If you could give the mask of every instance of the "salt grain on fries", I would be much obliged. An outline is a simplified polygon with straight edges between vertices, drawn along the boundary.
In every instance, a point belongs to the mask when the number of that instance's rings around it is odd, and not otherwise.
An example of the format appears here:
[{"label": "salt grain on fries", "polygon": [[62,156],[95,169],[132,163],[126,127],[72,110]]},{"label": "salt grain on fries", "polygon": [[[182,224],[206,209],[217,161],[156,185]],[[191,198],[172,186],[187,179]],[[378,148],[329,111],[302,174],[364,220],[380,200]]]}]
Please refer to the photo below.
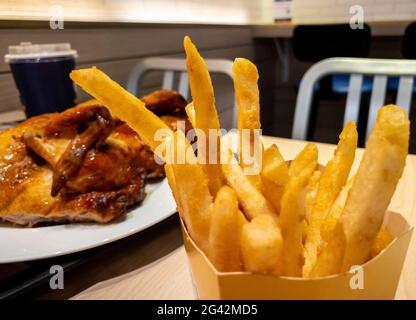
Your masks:
[{"label": "salt grain on fries", "polygon": [[[398,107],[392,105],[381,108],[356,175],[347,182],[356,149],[357,137],[355,125],[350,123],[344,128],[334,157],[321,172],[317,166],[318,152],[316,145],[310,142],[288,166],[275,145],[263,151],[263,167],[256,179],[250,178],[242,171],[246,163],[241,166],[222,141],[218,141],[221,149],[216,156],[217,160],[222,157],[228,161],[212,165],[200,164],[193,152],[182,165],[174,162],[165,164],[166,175],[176,201],[178,210],[190,236],[220,272],[243,271],[266,274],[312,277],[334,274],[348,270],[353,265],[362,264],[383,250],[392,240],[391,235],[382,226],[384,215],[403,171],[408,150],[409,130],[409,121],[404,111]],[[98,69],[94,67],[71,72],[71,78],[119,118],[133,128],[155,152],[162,143],[175,147],[174,153],[187,152],[190,143],[180,131],[174,133],[137,98],[129,93]],[[205,132],[220,128],[210,76],[203,60],[191,40],[186,36],[184,43],[193,101],[185,110],[193,126]],[[233,66],[234,82],[239,109],[239,129],[260,129],[257,80],[258,76],[255,66],[246,59],[237,59]],[[155,134],[160,130],[166,130],[166,141],[155,140]]]}]

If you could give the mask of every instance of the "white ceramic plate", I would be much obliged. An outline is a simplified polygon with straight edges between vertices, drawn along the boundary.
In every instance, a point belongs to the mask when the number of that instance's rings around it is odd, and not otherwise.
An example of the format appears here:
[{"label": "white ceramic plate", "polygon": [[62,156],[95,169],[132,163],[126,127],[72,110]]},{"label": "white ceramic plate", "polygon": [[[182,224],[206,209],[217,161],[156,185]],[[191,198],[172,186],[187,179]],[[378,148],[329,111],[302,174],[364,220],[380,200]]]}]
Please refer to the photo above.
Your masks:
[{"label": "white ceramic plate", "polygon": [[0,223],[0,263],[6,263],[27,261],[53,257],[81,251],[102,245],[128,236],[143,230],[161,221],[176,212],[176,205],[166,179],[160,182],[147,184],[146,189],[147,195],[142,204],[136,208],[130,211],[123,217],[112,223],[106,225],[92,224],[73,224],[49,226],[30,228],[15,227],[6,223]]}]

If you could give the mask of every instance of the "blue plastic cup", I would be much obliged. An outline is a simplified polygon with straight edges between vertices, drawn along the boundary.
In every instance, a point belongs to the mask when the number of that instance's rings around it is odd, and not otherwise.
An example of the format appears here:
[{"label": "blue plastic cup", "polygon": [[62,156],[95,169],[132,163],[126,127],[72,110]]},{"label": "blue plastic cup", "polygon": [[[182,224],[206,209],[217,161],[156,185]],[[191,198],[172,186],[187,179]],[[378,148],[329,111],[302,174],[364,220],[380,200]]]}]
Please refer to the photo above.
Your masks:
[{"label": "blue plastic cup", "polygon": [[73,83],[68,74],[75,68],[75,59],[77,56],[77,52],[71,49],[70,43],[46,44],[38,45],[29,43],[22,43],[17,46],[9,46],[9,53],[5,55],[5,62],[9,63],[17,87],[20,94],[21,103],[25,106],[25,112],[28,117],[46,113],[60,112],[73,106],[75,101],[76,96]]}]

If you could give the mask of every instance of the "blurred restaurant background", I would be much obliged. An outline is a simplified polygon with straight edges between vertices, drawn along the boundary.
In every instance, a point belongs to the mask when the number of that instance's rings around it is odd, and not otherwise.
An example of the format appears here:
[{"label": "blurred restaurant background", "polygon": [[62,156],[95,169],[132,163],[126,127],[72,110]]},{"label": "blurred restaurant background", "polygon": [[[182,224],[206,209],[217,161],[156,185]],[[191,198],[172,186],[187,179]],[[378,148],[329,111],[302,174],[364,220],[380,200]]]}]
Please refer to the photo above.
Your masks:
[{"label": "blurred restaurant background", "polygon": [[[296,103],[301,79],[305,73],[314,63],[329,57],[349,57],[399,59],[416,59],[416,26],[412,23],[416,18],[416,2],[412,0],[301,0],[285,1],[255,0],[99,0],[11,1],[3,0],[0,4],[0,52],[4,57],[9,46],[25,42],[40,44],[47,43],[69,43],[77,52],[76,67],[96,65],[121,84],[126,85],[133,68],[142,60],[149,57],[183,57],[183,37],[188,34],[197,45],[205,59],[232,59],[236,57],[245,57],[253,61],[259,68],[263,134],[291,138]],[[306,139],[334,143],[343,124],[349,81],[348,76],[324,77],[315,89]],[[8,64],[0,60],[0,86],[2,119],[8,123],[20,120],[24,116],[22,103]],[[226,74],[218,74],[213,79],[220,116],[224,127],[231,127],[234,101],[232,83]],[[360,135],[364,137],[371,95],[372,80],[364,78],[361,89],[359,123]],[[140,96],[161,87],[163,80],[162,71],[147,74],[141,82]],[[385,103],[395,102],[398,89],[398,77],[385,83]],[[78,89],[76,103],[89,98]],[[411,152],[416,150],[414,135],[411,136]],[[415,106],[412,102],[409,111],[412,120]]]}]

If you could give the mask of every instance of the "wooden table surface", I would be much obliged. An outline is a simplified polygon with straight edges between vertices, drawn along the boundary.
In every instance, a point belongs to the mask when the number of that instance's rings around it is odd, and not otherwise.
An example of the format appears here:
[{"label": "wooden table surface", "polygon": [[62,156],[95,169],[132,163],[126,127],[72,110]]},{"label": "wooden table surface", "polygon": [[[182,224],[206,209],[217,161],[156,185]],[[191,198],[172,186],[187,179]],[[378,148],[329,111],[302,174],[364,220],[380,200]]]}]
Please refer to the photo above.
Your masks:
[{"label": "wooden table surface", "polygon": [[[177,243],[180,236],[180,231],[177,218],[165,223],[166,233],[156,233],[164,230],[149,231],[152,235],[152,245],[138,246],[134,254],[136,259],[135,264],[141,267],[118,276],[96,284],[79,293],[71,298],[76,299],[196,299],[188,264],[186,254],[182,245],[172,247],[172,243]],[[416,224],[416,210],[415,206],[416,196],[416,156],[410,155],[407,160],[407,164],[405,170],[389,208],[390,210],[402,213],[408,220],[412,226]],[[396,296],[397,299],[416,299],[416,239],[413,237],[405,263]],[[265,137],[263,139],[266,146],[275,142],[279,147],[285,159],[292,159],[301,149],[306,142],[279,138]],[[335,146],[327,144],[318,143],[320,163],[326,163],[332,156]],[[124,248],[119,246],[116,256],[131,255],[131,246]],[[352,172],[357,169],[363,150],[358,149]],[[77,271],[76,281],[83,281],[84,275]],[[153,262],[142,264],[140,260]],[[170,253],[165,249],[171,247]]]}]

